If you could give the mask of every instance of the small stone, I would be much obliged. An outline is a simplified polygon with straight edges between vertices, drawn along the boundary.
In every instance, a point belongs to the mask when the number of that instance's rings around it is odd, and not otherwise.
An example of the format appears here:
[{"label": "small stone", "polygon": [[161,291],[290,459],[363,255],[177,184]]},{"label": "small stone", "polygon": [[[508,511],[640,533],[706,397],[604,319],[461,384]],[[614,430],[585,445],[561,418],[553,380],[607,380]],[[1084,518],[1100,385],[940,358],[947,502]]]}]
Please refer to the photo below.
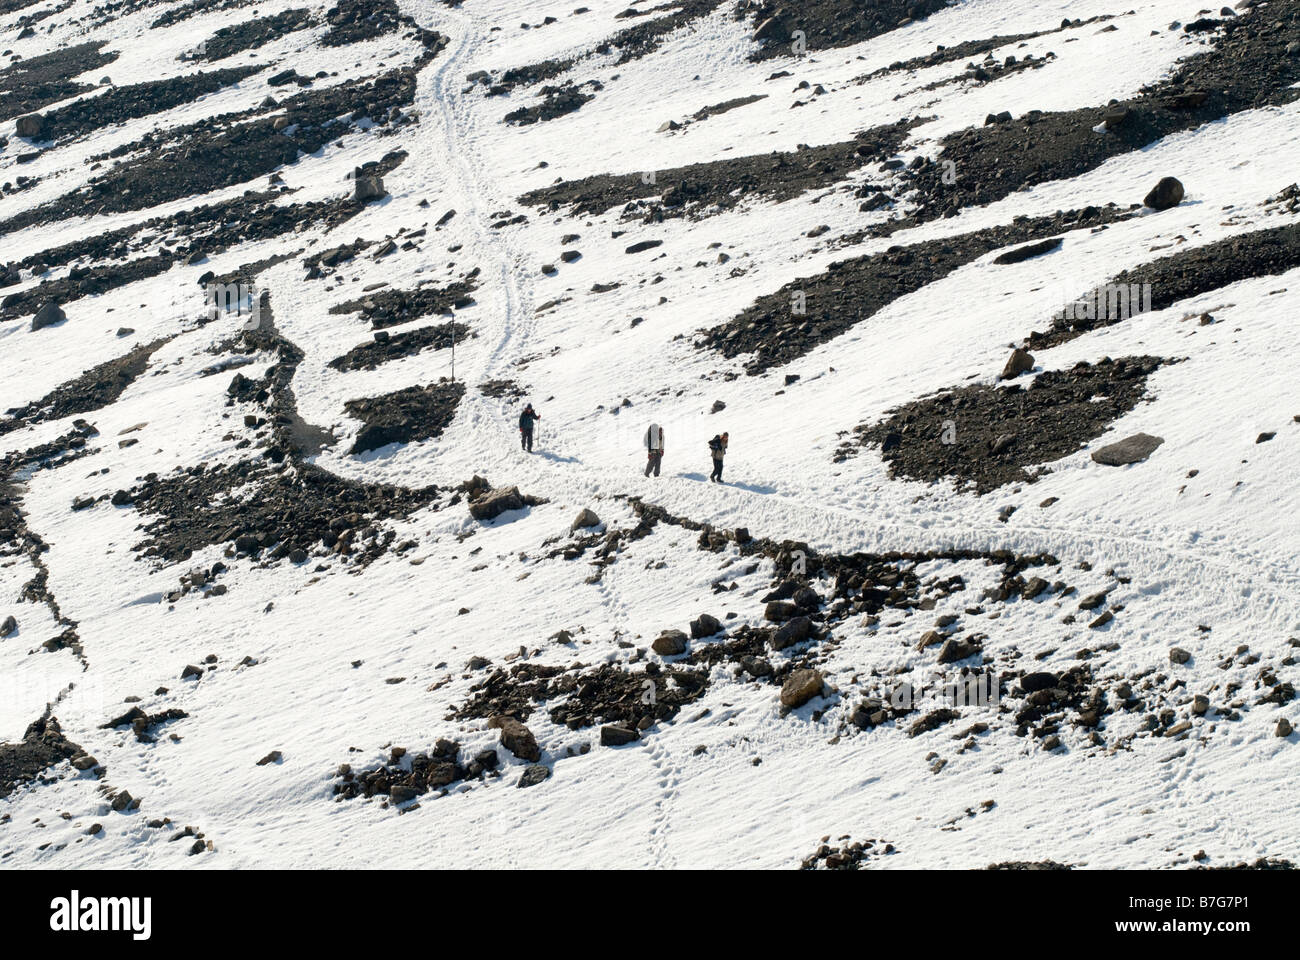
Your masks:
[{"label": "small stone", "polygon": [[687,637],[685,633],[679,630],[666,630],[652,643],[652,650],[661,656],[675,656],[685,653],[687,646]]},{"label": "small stone", "polygon": [[523,772],[517,784],[517,788],[522,788],[534,786],[548,779],[551,775],[551,770],[546,766],[539,764],[533,764],[524,768]]},{"label": "small stone", "polygon": [[601,727],[600,736],[602,746],[620,746],[638,740],[638,734],[633,730],[619,724],[610,724]]}]

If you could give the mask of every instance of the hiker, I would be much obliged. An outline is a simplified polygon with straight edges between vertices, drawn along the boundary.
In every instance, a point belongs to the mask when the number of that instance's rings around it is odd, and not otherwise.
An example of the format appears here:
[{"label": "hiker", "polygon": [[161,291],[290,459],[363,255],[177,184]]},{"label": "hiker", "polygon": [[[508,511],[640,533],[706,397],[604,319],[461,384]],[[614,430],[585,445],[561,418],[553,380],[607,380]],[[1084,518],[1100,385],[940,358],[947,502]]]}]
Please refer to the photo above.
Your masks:
[{"label": "hiker", "polygon": [[728,434],[724,432],[710,440],[708,444],[711,451],[714,463],[712,472],[709,479],[714,482],[722,482],[723,461],[728,443]]},{"label": "hiker", "polygon": [[644,444],[648,452],[648,461],[645,470],[645,476],[649,477],[652,472],[657,478],[660,474],[660,468],[664,450],[664,434],[662,428],[656,424],[651,424],[644,437]]},{"label": "hiker", "polygon": [[542,417],[534,410],[530,402],[521,414],[519,420],[519,427],[521,435],[521,444],[523,449],[528,452],[532,452],[533,442],[534,423]]}]

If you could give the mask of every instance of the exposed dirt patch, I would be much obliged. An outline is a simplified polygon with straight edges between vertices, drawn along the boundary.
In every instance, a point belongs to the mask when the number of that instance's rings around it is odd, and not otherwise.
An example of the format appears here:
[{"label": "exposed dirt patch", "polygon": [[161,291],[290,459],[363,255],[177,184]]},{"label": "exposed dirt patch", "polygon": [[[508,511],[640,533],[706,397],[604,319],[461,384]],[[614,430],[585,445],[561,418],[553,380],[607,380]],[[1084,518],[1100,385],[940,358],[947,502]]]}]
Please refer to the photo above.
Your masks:
[{"label": "exposed dirt patch", "polygon": [[790,45],[795,31],[804,31],[808,53],[857,44],[892,31],[905,24],[925,18],[950,4],[953,0],[876,0],[866,5],[859,0],[738,0],[735,10],[736,18],[748,18],[755,29],[754,39],[761,45],[749,58],[758,61],[794,54]]},{"label": "exposed dirt patch", "polygon": [[376,330],[394,326],[436,313],[449,314],[455,309],[461,309],[475,303],[472,294],[477,287],[476,273],[463,280],[455,281],[442,287],[430,284],[411,291],[385,290],[331,307],[329,312],[337,314],[359,312]]},{"label": "exposed dirt patch", "polygon": [[436,487],[417,490],[348,481],[306,463],[277,470],[265,461],[244,461],[211,468],[202,463],[166,478],[149,478],[129,492],[133,504],[147,519],[143,540],[132,548],[142,558],[155,558],[160,565],[186,561],[197,551],[213,545],[229,544],[229,553],[275,562],[286,558],[295,563],[332,554],[364,567],[390,549],[396,534],[383,521],[406,516],[430,504],[437,496]]},{"label": "exposed dirt patch", "polygon": [[24,733],[23,740],[17,743],[0,743],[0,799],[7,797],[19,786],[41,779],[41,775],[49,768],[63,761],[84,753],[83,749],[66,739],[56,718],[47,715],[31,724]]},{"label": "exposed dirt patch", "polygon": [[869,868],[873,861],[881,857],[894,854],[897,848],[891,843],[873,838],[850,842],[850,837],[846,835],[839,838],[836,845],[831,845],[829,836],[823,838],[821,843],[815,851],[802,860],[800,870],[856,870]]},{"label": "exposed dirt patch", "polygon": [[347,413],[364,424],[350,452],[355,456],[393,443],[403,444],[438,437],[453,420],[458,405],[465,391],[464,383],[445,379],[436,384],[412,387],[377,397],[345,401]]},{"label": "exposed dirt patch", "polygon": [[1093,304],[1090,318],[1079,308],[1061,311],[1046,332],[1033,331],[1026,343],[1030,350],[1056,346],[1092,330],[1113,325],[1127,318],[1130,312],[1097,307],[1108,302],[1107,288],[1149,284],[1151,310],[1164,309],[1180,301],[1250,278],[1277,275],[1300,267],[1300,224],[1255,231],[1179,252],[1123,271],[1106,284],[1083,295],[1080,302]]},{"label": "exposed dirt patch", "polygon": [[[302,92],[281,102],[272,112],[231,114],[149,135],[123,150],[134,156],[90,181],[87,187],[25,212],[0,224],[0,231],[8,232],[69,217],[138,210],[245,182],[297,161],[301,154],[311,154],[349,130],[352,124],[368,116],[380,125],[403,125],[414,120],[400,110],[413,101],[417,70],[405,66],[368,80],[351,81],[323,90]],[[277,118],[286,118],[290,126],[276,130]]]},{"label": "exposed dirt patch", "polygon": [[75,267],[64,277],[45,281],[34,287],[7,295],[0,302],[0,318],[7,320],[36,313],[43,305],[50,302],[65,304],[72,300],[105,292],[141,280],[160,275],[170,269],[176,261],[172,255],[156,255],[139,258],[118,266],[102,267]]},{"label": "exposed dirt patch", "polygon": [[830,270],[817,276],[798,279],[761,298],[729,322],[705,332],[695,346],[717,350],[728,358],[753,353],[744,370],[752,376],[799,358],[817,346],[844,334],[895,300],[916,291],[1000,247],[1029,242],[1061,232],[1110,222],[1127,214],[1110,205],[1104,208],[1093,207],[1022,220],[953,237],[926,241],[831,264]]},{"label": "exposed dirt patch", "polygon": [[468,326],[449,322],[440,325],[421,328],[389,336],[385,331],[377,332],[373,341],[356,346],[345,354],[330,361],[328,365],[337,370],[372,370],[380,365],[401,358],[415,355],[427,349],[439,350],[445,349],[472,336]]},{"label": "exposed dirt patch", "polygon": [[[1216,21],[1209,52],[1187,59],[1166,78],[1125,103],[1052,113],[1032,111],[1014,120],[958,131],[943,138],[938,160],[956,164],[955,183],[943,182],[949,169],[941,162],[927,162],[908,172],[921,208],[914,216],[924,221],[965,207],[993,203],[1028,185],[1077,177],[1115,156],[1134,151],[1180,131],[1191,129],[1246,109],[1287,103],[1299,97],[1300,59],[1286,53],[1287,44],[1300,41],[1300,0],[1276,0],[1239,16]],[[1111,117],[1104,134],[1094,131]]]},{"label": "exposed dirt patch", "polygon": [[0,71],[0,121],[9,120],[40,109],[48,104],[66,99],[94,89],[92,85],[72,82],[70,78],[101,68],[114,61],[118,56],[117,52],[101,53],[106,41],[95,41],[61,49],[28,59],[23,59]]},{"label": "exposed dirt patch", "polygon": [[596,97],[594,93],[604,88],[598,81],[589,81],[582,84],[569,83],[545,86],[540,91],[542,98],[541,103],[527,107],[521,107],[505,115],[502,121],[523,126],[550,120],[575,112]]},{"label": "exposed dirt patch", "polygon": [[1037,479],[1026,469],[1058,460],[1101,436],[1110,424],[1145,399],[1146,379],[1167,360],[1145,356],[1102,361],[1094,365],[1083,362],[1066,371],[1048,371],[1037,375],[1026,387],[1014,382],[1006,386],[977,385],[961,387],[906,404],[878,423],[855,428],[856,441],[841,449],[840,460],[856,446],[876,445],[890,466],[891,477],[935,482],[947,477],[982,494],[1006,484]]},{"label": "exposed dirt patch", "polygon": [[[161,15],[150,24],[151,29],[167,27],[183,21],[195,15],[202,13],[222,11],[252,5],[253,0],[191,0],[191,2],[170,8]],[[141,7],[154,5],[145,2]]]},{"label": "exposed dirt patch", "polygon": [[217,61],[247,50],[256,49],[291,33],[315,25],[308,8],[287,10],[269,17],[261,17],[243,23],[221,28],[205,41],[201,52],[188,56],[182,54],[180,59]]},{"label": "exposed dirt patch", "polygon": [[[599,723],[615,723],[635,728],[643,717],[665,721],[673,719],[682,707],[698,699],[707,689],[707,674],[649,663],[634,671],[612,663],[589,669],[570,669],[526,663],[517,664],[508,670],[499,669],[471,688],[472,698],[447,718],[459,720],[508,716],[524,721],[537,709],[547,709],[552,720],[575,731]],[[655,704],[644,703],[648,681],[656,690]]]},{"label": "exposed dirt patch", "polygon": [[75,102],[46,114],[44,139],[60,140],[74,137],[115,124],[123,123],[192,102],[205,95],[238,82],[264,69],[263,65],[250,65],[112,88],[97,96]]},{"label": "exposed dirt patch", "polygon": [[321,41],[324,46],[340,46],[369,40],[397,30],[404,22],[395,0],[342,0],[326,12],[326,20],[331,26]]},{"label": "exposed dirt patch", "polygon": [[410,754],[403,748],[393,748],[388,762],[358,773],[354,772],[348,764],[341,765],[338,771],[339,782],[334,785],[334,796],[339,799],[351,799],[359,797],[386,796],[394,803],[404,803],[432,791],[439,791],[464,779],[483,779],[487,776],[495,776],[499,758],[494,749],[484,750],[467,762],[462,760],[460,743],[440,738],[431,751]]},{"label": "exposed dirt patch", "polygon": [[657,171],[649,184],[641,174],[598,175],[534,190],[520,198],[520,203],[556,210],[566,206],[574,216],[598,215],[621,205],[623,219],[637,218],[650,221],[680,216],[700,217],[731,209],[747,199],[780,202],[839,182],[862,166],[892,157],[918,120],[900,120],[893,124],[861,132],[852,140],[795,151],[731,158]]},{"label": "exposed dirt patch", "polygon": [[124,356],[98,365],[80,376],[59,386],[41,399],[6,412],[11,419],[0,420],[0,436],[26,425],[93,412],[115,402],[127,388],[146,370],[151,355],[171,338],[165,338],[138,346]]}]

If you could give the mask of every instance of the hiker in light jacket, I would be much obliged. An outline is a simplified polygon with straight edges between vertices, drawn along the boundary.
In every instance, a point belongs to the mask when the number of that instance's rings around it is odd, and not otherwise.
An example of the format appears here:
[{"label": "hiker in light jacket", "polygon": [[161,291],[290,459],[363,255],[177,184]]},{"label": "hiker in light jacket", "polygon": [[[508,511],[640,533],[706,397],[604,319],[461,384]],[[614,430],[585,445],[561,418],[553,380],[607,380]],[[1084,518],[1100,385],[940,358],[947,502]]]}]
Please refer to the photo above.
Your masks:
[{"label": "hiker in light jacket", "polygon": [[713,459],[713,469],[709,479],[714,482],[722,482],[723,461],[726,453],[728,442],[728,434],[724,432],[711,439],[708,443]]},{"label": "hiker in light jacket", "polygon": [[644,443],[648,453],[648,458],[644,476],[650,476],[651,471],[657,478],[660,474],[660,470],[664,449],[664,432],[658,424],[651,424],[645,434]]}]

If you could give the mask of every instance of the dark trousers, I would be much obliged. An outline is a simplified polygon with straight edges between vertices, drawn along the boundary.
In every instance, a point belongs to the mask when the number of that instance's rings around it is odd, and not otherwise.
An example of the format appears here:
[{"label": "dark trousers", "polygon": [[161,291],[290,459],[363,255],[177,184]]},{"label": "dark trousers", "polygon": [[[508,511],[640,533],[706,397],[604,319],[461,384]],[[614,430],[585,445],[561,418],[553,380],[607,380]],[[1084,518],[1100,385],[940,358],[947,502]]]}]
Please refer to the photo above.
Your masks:
[{"label": "dark trousers", "polygon": [[720,481],[722,480],[723,463],[723,459],[719,457],[715,457],[713,462],[714,464],[710,479]]},{"label": "dark trousers", "polygon": [[660,468],[663,454],[663,450],[650,450],[647,465],[645,471],[645,476],[650,476],[652,472],[656,477],[660,475]]},{"label": "dark trousers", "polygon": [[531,453],[533,446],[533,431],[530,429],[521,429],[521,444],[523,449]]}]

